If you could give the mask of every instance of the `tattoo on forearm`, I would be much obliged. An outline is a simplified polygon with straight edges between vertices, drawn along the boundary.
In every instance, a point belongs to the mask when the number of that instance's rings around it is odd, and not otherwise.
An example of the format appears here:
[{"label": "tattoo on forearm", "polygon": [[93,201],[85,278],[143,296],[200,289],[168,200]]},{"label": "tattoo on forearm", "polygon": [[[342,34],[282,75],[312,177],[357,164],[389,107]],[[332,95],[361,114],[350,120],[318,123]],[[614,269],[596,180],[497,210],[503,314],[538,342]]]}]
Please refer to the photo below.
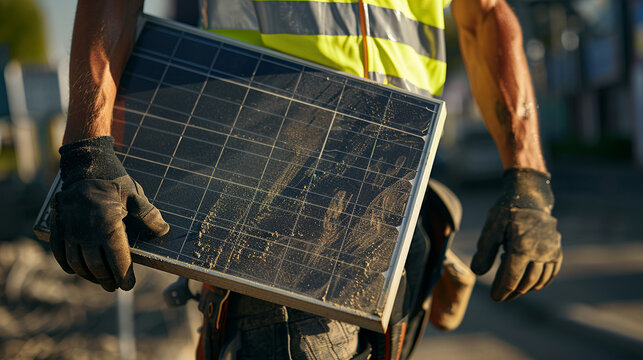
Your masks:
[{"label": "tattoo on forearm", "polygon": [[523,109],[522,119],[526,121],[527,121],[532,117],[534,109],[534,105],[533,103],[529,101],[525,101],[523,105],[524,108]]},{"label": "tattoo on forearm", "polygon": [[[510,124],[512,116],[507,106],[502,101],[497,101],[495,108],[497,118],[501,126],[504,126]],[[519,107],[516,115],[522,120],[527,121],[533,117],[534,113],[534,104],[529,101],[525,101],[520,109]]]},{"label": "tattoo on forearm", "polygon": [[500,101],[497,101],[496,104],[495,109],[497,118],[501,126],[505,126],[510,123],[511,117],[511,115],[506,105]]},{"label": "tattoo on forearm", "polygon": [[503,131],[506,135],[505,140],[507,145],[511,148],[515,148],[517,144],[516,135],[513,131],[512,126],[512,115],[508,108],[506,104],[501,101],[497,101],[495,107],[496,115],[499,124]]}]

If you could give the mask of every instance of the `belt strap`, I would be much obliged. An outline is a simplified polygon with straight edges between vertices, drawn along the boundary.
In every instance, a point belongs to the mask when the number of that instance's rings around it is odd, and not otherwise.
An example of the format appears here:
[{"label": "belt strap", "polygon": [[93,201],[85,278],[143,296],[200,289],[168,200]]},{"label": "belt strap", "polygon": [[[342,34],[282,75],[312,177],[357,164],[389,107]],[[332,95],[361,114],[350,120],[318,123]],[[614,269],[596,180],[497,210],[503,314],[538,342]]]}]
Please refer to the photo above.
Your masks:
[{"label": "belt strap", "polygon": [[197,351],[197,360],[217,360],[224,341],[224,332],[227,315],[228,302],[230,291],[218,288],[210,285],[204,284],[202,290],[199,305],[199,309],[204,315],[204,322],[201,330],[201,334]]}]

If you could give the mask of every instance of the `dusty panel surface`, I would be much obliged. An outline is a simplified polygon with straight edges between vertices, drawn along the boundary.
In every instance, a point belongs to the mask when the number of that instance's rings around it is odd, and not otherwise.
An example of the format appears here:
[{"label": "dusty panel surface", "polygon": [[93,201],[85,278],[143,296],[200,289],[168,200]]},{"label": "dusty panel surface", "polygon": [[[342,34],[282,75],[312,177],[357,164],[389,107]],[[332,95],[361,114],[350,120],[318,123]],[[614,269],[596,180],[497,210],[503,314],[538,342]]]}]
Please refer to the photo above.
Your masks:
[{"label": "dusty panel surface", "polygon": [[138,239],[131,244],[135,251],[146,252],[189,266],[195,265],[214,278],[221,274],[245,280],[244,284],[273,288],[294,296],[360,314],[382,316],[392,278],[403,233],[408,232],[409,205],[428,143],[432,138],[440,103],[269,54],[226,43],[218,39],[149,20],[144,25],[120,84],[113,126],[117,154],[132,177],[141,183],[148,197],[171,226],[170,236],[153,240]]}]

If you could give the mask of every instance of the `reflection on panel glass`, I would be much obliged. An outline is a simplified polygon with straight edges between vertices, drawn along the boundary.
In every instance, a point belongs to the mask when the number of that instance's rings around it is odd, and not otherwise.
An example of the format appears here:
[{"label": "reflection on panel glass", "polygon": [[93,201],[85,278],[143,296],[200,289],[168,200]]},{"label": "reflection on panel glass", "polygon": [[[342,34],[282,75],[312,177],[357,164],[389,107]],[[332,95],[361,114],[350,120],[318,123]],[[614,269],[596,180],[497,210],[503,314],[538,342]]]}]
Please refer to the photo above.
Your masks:
[{"label": "reflection on panel glass", "polygon": [[333,73],[315,69],[149,22],[143,29],[121,81],[114,125],[117,153],[132,176],[142,184],[148,196],[172,227],[171,235],[153,240],[138,239],[132,247],[199,267],[301,295],[310,299],[368,314],[381,314],[390,268],[426,142],[426,134],[436,119],[435,106],[430,102]]}]

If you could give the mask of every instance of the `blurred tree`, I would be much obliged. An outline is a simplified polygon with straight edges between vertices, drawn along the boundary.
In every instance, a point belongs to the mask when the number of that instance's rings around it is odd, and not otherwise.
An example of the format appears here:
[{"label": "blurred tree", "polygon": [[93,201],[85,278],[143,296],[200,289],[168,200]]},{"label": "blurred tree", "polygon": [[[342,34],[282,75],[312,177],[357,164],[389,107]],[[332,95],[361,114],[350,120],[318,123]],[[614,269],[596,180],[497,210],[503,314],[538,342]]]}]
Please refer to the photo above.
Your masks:
[{"label": "blurred tree", "polygon": [[46,56],[43,23],[39,7],[31,0],[0,0],[0,44],[6,44],[9,49],[9,58],[24,63],[42,63],[47,61]]}]

